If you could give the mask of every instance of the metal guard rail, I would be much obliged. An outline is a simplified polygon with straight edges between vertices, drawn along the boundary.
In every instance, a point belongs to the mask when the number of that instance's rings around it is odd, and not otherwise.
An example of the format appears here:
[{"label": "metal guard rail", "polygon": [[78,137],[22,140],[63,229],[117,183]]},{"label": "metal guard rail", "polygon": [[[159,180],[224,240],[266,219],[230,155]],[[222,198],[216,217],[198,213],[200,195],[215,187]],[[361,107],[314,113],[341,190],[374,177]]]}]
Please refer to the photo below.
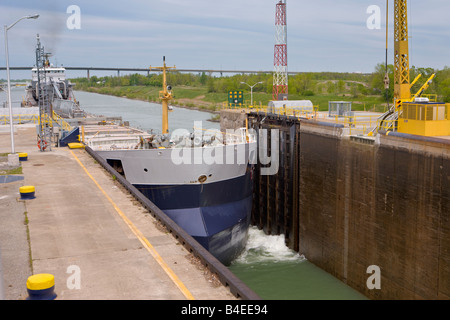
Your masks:
[{"label": "metal guard rail", "polygon": [[[13,123],[17,122],[18,124],[29,123],[27,122],[38,123],[39,121],[39,115],[37,114],[14,114],[13,117]],[[6,125],[9,124],[9,115],[0,115],[0,124]]]},{"label": "metal guard rail", "polygon": [[102,158],[94,151],[86,145],[85,149],[88,153],[111,174],[115,176],[120,183],[158,220],[164,225],[167,229],[189,252],[193,254],[213,273],[217,274],[221,283],[225,286],[230,288],[230,292],[236,297],[245,300],[262,300],[259,296],[249,288],[226,267],[212,255],[190,235],[180,227],[161,210],[139,191],[121,175],[116,171]]}]

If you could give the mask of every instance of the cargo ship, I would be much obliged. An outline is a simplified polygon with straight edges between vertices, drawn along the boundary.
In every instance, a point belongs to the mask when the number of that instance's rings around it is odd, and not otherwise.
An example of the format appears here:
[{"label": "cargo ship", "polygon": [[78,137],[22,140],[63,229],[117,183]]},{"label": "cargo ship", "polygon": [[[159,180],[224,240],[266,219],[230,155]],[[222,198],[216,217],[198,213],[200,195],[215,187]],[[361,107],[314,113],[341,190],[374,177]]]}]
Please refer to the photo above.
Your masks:
[{"label": "cargo ship", "polygon": [[214,256],[225,265],[229,265],[243,250],[247,242],[252,206],[253,166],[256,155],[256,139],[245,127],[230,133],[209,132],[197,128],[190,132],[183,130],[168,134],[168,102],[172,98],[171,87],[167,85],[166,76],[167,67],[164,58],[163,75],[163,89],[160,93],[163,111],[162,134],[149,134],[145,132],[124,135],[111,132],[99,131],[91,135],[86,135],[86,143],[151,201]]},{"label": "cargo ship", "polygon": [[[43,67],[44,70],[41,70],[41,74],[44,78],[39,80],[44,82],[49,101],[53,111],[63,118],[82,118],[86,116],[85,112],[81,109],[79,104],[74,95],[74,85],[66,77],[66,69],[62,66],[55,66],[49,62],[50,53],[45,54],[45,59]],[[32,79],[26,88],[26,98],[22,103],[22,107],[34,107],[38,106],[39,93],[37,88],[38,84],[38,71],[37,67],[33,67],[31,71],[32,73]]]}]

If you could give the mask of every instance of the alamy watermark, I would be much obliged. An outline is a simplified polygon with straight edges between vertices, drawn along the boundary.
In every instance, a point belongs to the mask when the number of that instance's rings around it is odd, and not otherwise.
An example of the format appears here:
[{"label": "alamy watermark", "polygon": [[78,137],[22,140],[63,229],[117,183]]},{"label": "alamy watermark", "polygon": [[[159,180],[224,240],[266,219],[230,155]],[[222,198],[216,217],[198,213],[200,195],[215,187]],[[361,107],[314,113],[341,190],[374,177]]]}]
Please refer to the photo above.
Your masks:
[{"label": "alamy watermark", "polygon": [[67,8],[66,13],[71,15],[66,19],[66,25],[69,30],[73,30],[77,29],[77,30],[81,29],[81,10],[79,6],[75,5],[71,5]]},{"label": "alamy watermark", "polygon": [[[206,164],[207,165],[240,164],[245,165],[249,163],[253,165],[259,163],[263,165],[260,171],[262,175],[274,175],[278,172],[279,166],[279,138],[280,134],[278,129],[269,130],[265,129],[254,130],[250,129],[244,132],[240,129],[232,130],[228,129],[225,134],[216,129],[208,130],[207,135],[203,129],[201,120],[194,122],[195,131],[191,133],[186,129],[175,129],[171,135],[171,141],[175,144],[171,149],[171,161],[176,165]],[[256,136],[259,142],[257,145]]]},{"label": "alamy watermark", "polygon": [[377,5],[371,5],[367,8],[366,13],[370,15],[367,20],[366,23],[368,29],[371,30],[377,30],[381,29],[381,8]]},{"label": "alamy watermark", "polygon": [[368,267],[366,273],[371,274],[369,277],[366,282],[366,285],[369,290],[373,290],[375,289],[380,290],[381,288],[381,270],[379,266],[375,265],[372,265]]},{"label": "alamy watermark", "polygon": [[81,270],[79,266],[75,265],[72,265],[67,268],[66,273],[70,274],[66,281],[66,285],[69,290],[80,290],[81,288]]}]

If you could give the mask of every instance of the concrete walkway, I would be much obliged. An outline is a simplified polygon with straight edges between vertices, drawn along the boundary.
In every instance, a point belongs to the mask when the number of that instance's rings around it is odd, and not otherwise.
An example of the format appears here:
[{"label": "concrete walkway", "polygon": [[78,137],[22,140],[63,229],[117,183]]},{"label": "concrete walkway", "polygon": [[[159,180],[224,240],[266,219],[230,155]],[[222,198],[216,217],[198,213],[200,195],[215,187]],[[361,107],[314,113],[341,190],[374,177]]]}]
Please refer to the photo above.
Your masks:
[{"label": "concrete walkway", "polygon": [[[8,300],[24,299],[26,295],[26,279],[30,274],[50,273],[55,276],[57,300],[104,300],[108,299],[157,300],[178,300],[185,299],[208,300],[235,300],[229,289],[223,286],[190,259],[189,252],[170,235],[157,225],[155,219],[98,164],[82,149],[55,148],[50,152],[40,152],[36,145],[36,130],[34,126],[17,126],[16,151],[28,152],[28,161],[22,163],[24,180],[0,184],[0,245],[3,264],[5,295]],[[36,199],[20,201],[19,188],[22,184],[36,187]],[[0,133],[0,153],[10,152],[9,134]]]}]

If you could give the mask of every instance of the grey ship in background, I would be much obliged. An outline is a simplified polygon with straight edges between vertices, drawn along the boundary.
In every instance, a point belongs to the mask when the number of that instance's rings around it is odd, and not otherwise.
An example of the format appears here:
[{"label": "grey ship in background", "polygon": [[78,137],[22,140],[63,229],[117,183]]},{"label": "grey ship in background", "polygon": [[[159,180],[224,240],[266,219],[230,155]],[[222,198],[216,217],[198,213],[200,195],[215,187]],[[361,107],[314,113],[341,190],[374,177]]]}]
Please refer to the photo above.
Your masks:
[{"label": "grey ship in background", "polygon": [[[49,96],[53,111],[63,118],[81,118],[86,116],[85,112],[81,109],[79,104],[74,95],[73,89],[74,85],[67,78],[66,80],[65,68],[61,66],[60,67],[50,64],[49,59],[49,54],[46,54],[44,66],[45,74],[45,81],[48,92],[54,92]],[[22,107],[34,107],[38,106],[38,97],[39,95],[37,91],[38,76],[37,66],[32,69],[32,79],[31,83],[27,85],[26,92],[26,98],[22,103]]]}]

